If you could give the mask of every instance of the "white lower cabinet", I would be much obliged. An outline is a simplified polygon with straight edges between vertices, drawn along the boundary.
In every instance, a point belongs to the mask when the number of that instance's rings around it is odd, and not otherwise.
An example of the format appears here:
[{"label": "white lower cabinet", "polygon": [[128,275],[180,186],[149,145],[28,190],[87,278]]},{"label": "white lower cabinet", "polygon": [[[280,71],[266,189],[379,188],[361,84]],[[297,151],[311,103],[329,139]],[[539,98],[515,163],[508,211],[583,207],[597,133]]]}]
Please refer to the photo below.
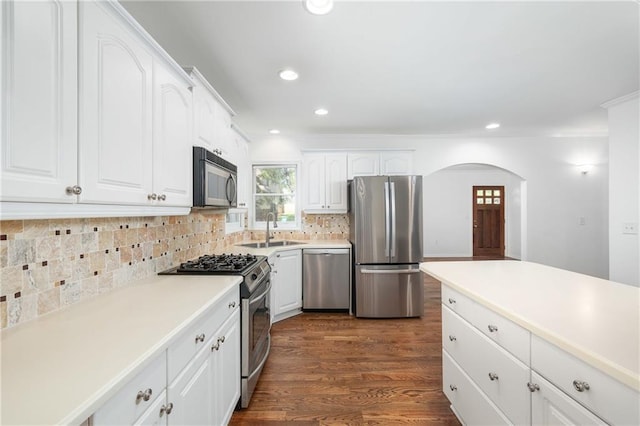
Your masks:
[{"label": "white lower cabinet", "polygon": [[92,425],[223,425],[229,422],[240,396],[240,325],[239,292],[236,286],[227,292],[208,312],[187,329],[164,351],[92,415]]},{"label": "white lower cabinet", "polygon": [[272,315],[272,322],[276,322],[301,312],[302,304],[302,249],[279,251],[268,258],[271,268],[271,280],[272,286],[270,298]]},{"label": "white lower cabinet", "polygon": [[532,372],[532,385],[536,391],[532,393],[532,424],[537,425],[602,425],[606,424],[603,420],[599,418],[535,372]]}]

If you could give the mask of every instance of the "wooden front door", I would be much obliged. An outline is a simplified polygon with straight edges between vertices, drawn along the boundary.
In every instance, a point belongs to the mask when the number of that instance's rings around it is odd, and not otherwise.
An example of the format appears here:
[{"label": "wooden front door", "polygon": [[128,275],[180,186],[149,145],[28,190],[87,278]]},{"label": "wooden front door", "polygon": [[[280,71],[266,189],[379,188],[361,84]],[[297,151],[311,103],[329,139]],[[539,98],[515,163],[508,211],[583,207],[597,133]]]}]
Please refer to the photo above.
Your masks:
[{"label": "wooden front door", "polygon": [[504,186],[473,186],[473,256],[495,256],[504,257]]}]

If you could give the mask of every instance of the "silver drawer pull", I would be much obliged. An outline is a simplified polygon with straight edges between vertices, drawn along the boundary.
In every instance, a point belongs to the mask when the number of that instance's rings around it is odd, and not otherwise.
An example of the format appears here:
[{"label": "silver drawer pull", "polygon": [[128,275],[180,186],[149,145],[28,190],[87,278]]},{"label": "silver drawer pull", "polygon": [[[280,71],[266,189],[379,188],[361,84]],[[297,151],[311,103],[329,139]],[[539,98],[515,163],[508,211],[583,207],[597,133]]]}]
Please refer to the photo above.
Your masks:
[{"label": "silver drawer pull", "polygon": [[590,385],[586,382],[582,381],[574,380],[573,383],[574,388],[579,392],[583,392],[590,389]]},{"label": "silver drawer pull", "polygon": [[456,391],[457,389],[458,388],[454,385],[451,385],[449,386],[451,391]]},{"label": "silver drawer pull", "polygon": [[498,327],[494,325],[488,325],[488,328],[489,332],[494,332],[498,331]]},{"label": "silver drawer pull", "polygon": [[160,417],[161,417],[166,413],[167,415],[171,414],[173,407],[173,403],[169,403],[165,406],[164,404],[161,408],[160,411]]},{"label": "silver drawer pull", "polygon": [[449,340],[452,341],[452,342],[457,340],[457,338],[455,336],[451,335],[449,335]]},{"label": "silver drawer pull", "polygon": [[496,373],[490,372],[488,375],[491,381],[498,380],[498,375]]},{"label": "silver drawer pull", "polygon": [[203,333],[201,334],[200,334],[195,337],[195,341],[196,343],[200,342],[204,342],[205,338],[205,334]]},{"label": "silver drawer pull", "polygon": [[217,339],[217,341],[221,343],[224,343],[225,339],[225,336],[223,336]]},{"label": "silver drawer pull", "polygon": [[218,351],[220,347],[220,341],[219,338],[215,345],[212,345],[211,347],[211,351]]},{"label": "silver drawer pull", "polygon": [[541,390],[538,384],[534,384],[530,382],[528,382],[527,385],[528,389],[533,393],[533,392]]},{"label": "silver drawer pull", "polygon": [[149,388],[144,391],[139,391],[136,396],[136,404],[138,404],[142,401],[149,401],[149,400],[152,395],[152,390],[153,389]]},{"label": "silver drawer pull", "polygon": [[230,308],[235,308],[236,306],[236,302],[234,301],[232,302],[230,302],[228,306]]},{"label": "silver drawer pull", "polygon": [[449,298],[448,300],[449,304],[455,304],[456,302],[456,300],[452,298]]}]

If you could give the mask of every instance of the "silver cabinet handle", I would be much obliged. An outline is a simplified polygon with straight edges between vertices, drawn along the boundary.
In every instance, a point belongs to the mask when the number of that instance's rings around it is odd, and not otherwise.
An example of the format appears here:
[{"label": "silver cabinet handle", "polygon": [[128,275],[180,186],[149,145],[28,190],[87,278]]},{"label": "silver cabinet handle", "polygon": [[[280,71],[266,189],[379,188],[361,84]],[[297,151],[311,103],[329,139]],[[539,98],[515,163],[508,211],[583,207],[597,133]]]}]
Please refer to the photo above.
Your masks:
[{"label": "silver cabinet handle", "polygon": [[80,186],[76,185],[72,186],[66,187],[66,194],[69,195],[79,195],[82,193],[82,189]]},{"label": "silver cabinet handle", "polygon": [[530,382],[528,382],[527,385],[528,389],[533,393],[533,392],[541,390],[538,384],[534,384]]},{"label": "silver cabinet handle", "polygon": [[228,306],[231,309],[236,307],[236,302],[234,301],[232,302],[230,302]]},{"label": "silver cabinet handle", "polygon": [[574,388],[579,392],[583,392],[590,389],[590,385],[586,382],[582,381],[574,380],[573,383]]},{"label": "silver cabinet handle", "polygon": [[488,375],[491,381],[498,380],[498,375],[496,373],[490,372]]},{"label": "silver cabinet handle", "polygon": [[139,391],[136,396],[136,404],[138,404],[142,401],[149,401],[149,400],[152,395],[152,390],[153,389],[149,388],[144,391]]},{"label": "silver cabinet handle", "polygon": [[156,200],[157,198],[157,194],[153,193],[152,194],[148,194],[147,198],[149,199],[147,200]]},{"label": "silver cabinet handle", "polygon": [[195,337],[195,341],[196,343],[200,342],[204,342],[205,338],[205,334],[203,333],[201,334],[200,334]]},{"label": "silver cabinet handle", "polygon": [[488,325],[488,328],[489,332],[494,332],[498,331],[498,327],[494,325]]},{"label": "silver cabinet handle", "polygon": [[456,300],[452,298],[449,298],[448,300],[449,304],[455,304],[456,302]]},{"label": "silver cabinet handle", "polygon": [[160,417],[161,417],[166,413],[167,415],[171,414],[173,407],[173,403],[168,403],[167,405],[163,405],[160,410]]},{"label": "silver cabinet handle", "polygon": [[211,347],[211,351],[218,351],[220,347],[220,341],[219,338],[215,345],[212,345]]},{"label": "silver cabinet handle", "polygon": [[449,386],[451,391],[457,391],[457,387],[455,385],[451,385]]},{"label": "silver cabinet handle", "polygon": [[223,343],[224,343],[225,340],[225,336],[221,336],[223,337],[219,337],[217,340],[218,342]]},{"label": "silver cabinet handle", "polygon": [[165,198],[167,198],[165,194],[162,194],[158,196],[158,200],[163,201],[167,199]]},{"label": "silver cabinet handle", "polygon": [[451,335],[449,335],[449,340],[452,341],[452,342],[457,340],[457,338],[455,336]]}]

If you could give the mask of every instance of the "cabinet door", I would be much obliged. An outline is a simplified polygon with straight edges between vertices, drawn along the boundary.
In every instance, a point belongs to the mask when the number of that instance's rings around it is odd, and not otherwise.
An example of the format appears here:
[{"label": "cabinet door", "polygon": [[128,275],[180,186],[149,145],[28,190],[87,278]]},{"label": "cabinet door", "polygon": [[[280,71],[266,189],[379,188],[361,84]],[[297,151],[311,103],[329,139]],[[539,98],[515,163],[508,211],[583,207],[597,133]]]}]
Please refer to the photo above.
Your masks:
[{"label": "cabinet door", "polygon": [[276,255],[277,284],[276,297],[276,315],[301,308],[302,304],[302,285],[301,281],[302,273],[302,259],[301,250],[290,250],[281,252]]},{"label": "cabinet door", "polygon": [[231,133],[231,115],[220,102],[216,101],[215,104],[215,112],[213,150],[221,150],[221,155],[226,158],[230,155],[232,148],[233,137]]},{"label": "cabinet door", "polygon": [[0,80],[4,84],[0,109],[2,118],[2,147],[0,166],[2,185],[1,201],[75,202],[78,197],[66,193],[64,188],[77,185],[77,2],[47,1],[30,2],[20,1],[3,1],[0,5],[0,17],[3,27],[3,42],[0,67]]},{"label": "cabinet door", "polygon": [[238,401],[240,397],[241,376],[240,355],[240,314],[238,308],[222,327],[218,333],[219,345],[218,350],[212,352],[214,369],[213,380],[214,397],[215,401],[213,417],[213,423],[208,424],[228,424]]},{"label": "cabinet door", "polygon": [[214,399],[213,378],[212,352],[211,346],[216,343],[215,337],[208,341],[207,345],[195,356],[176,379],[169,385],[167,401],[173,405],[167,421],[171,425],[213,425],[213,403]]},{"label": "cabinet door", "polygon": [[91,203],[147,204],[152,187],[152,57],[128,24],[114,12],[115,5],[105,2],[79,2],[80,54],[81,62],[79,66],[81,91],[79,96],[80,128],[79,136],[80,140],[79,182],[83,189],[80,201]]},{"label": "cabinet door", "polygon": [[249,156],[249,143],[241,136],[236,133],[236,146],[237,158],[235,163],[238,168],[237,200],[238,208],[248,208],[251,197],[251,185],[252,175],[251,164]]},{"label": "cabinet door", "polygon": [[154,130],[153,153],[153,192],[157,197],[155,202],[160,205],[175,206],[192,206],[192,201],[192,134],[191,111],[192,105],[191,92],[185,83],[169,70],[157,64],[154,68]]},{"label": "cabinet door", "polygon": [[216,101],[206,88],[202,86],[196,86],[193,88],[194,110],[194,124],[195,136],[194,145],[204,147],[212,152],[214,143],[215,123]]},{"label": "cabinet door", "polygon": [[317,154],[309,154],[304,156],[304,186],[305,190],[304,205],[304,210],[321,210],[325,208],[325,156]]},{"label": "cabinet door", "polygon": [[399,152],[389,151],[389,152],[380,152],[380,173],[383,175],[409,175],[413,173],[413,153],[409,151],[397,151]]},{"label": "cabinet door", "polygon": [[537,425],[602,425],[607,424],[549,382],[536,373],[532,371],[532,383],[538,385],[539,389],[532,393],[532,424]]},{"label": "cabinet door", "polygon": [[362,153],[354,153],[348,154],[348,179],[351,179],[355,176],[373,176],[380,175],[379,162],[379,154],[376,152],[364,152]]},{"label": "cabinet door", "polygon": [[326,196],[325,200],[327,209],[333,211],[346,211],[347,207],[347,158],[345,154],[337,154],[333,155],[326,155],[325,160],[325,192]]}]

